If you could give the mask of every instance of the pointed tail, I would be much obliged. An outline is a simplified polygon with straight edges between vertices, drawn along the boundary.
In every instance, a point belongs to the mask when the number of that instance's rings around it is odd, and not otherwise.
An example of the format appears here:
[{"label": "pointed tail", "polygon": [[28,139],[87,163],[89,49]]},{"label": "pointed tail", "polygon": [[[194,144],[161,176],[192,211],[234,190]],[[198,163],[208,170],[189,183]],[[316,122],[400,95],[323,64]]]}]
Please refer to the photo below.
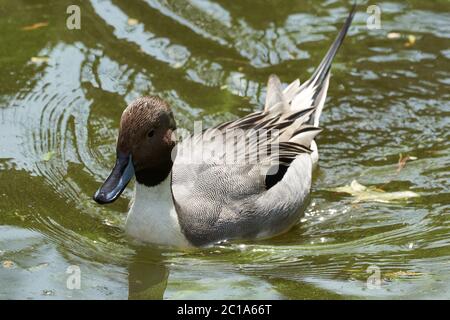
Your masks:
[{"label": "pointed tail", "polygon": [[[355,14],[356,4],[355,2],[344,24],[329,50],[311,77],[309,81],[311,82],[310,85],[315,86],[321,87],[328,75],[331,68],[332,62],[335,56],[342,44],[351,24]],[[319,95],[320,90],[316,90],[316,97],[318,93]]]},{"label": "pointed tail", "polygon": [[299,80],[296,80],[289,85],[283,92],[292,112],[298,112],[312,108],[313,110],[309,118],[306,122],[307,123],[318,127],[320,117],[325,101],[327,93],[330,75],[331,64],[343,41],[349,29],[355,14],[356,7],[356,3],[355,3],[339,33],[325,56],[309,80],[300,85]]}]

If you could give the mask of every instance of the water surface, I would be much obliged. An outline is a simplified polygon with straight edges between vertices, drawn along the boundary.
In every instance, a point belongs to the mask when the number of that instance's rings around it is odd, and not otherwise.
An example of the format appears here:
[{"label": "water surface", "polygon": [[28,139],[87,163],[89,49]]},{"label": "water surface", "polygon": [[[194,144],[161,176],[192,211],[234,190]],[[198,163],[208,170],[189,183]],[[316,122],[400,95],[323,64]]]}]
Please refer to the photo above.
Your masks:
[{"label": "water surface", "polygon": [[[265,83],[270,73],[277,73],[285,84],[299,77],[304,81],[319,63],[349,11],[350,1],[194,0],[189,2],[169,0],[107,0],[75,1],[81,8],[81,30],[66,29],[66,9],[74,1],[2,0],[0,10],[0,298],[43,299],[212,298],[325,299],[360,298],[450,298],[450,143],[450,90],[450,1],[380,1],[382,29],[367,30],[367,4],[362,3],[349,35],[335,61],[328,98],[321,123],[324,130],[318,139],[321,158],[312,189],[311,202],[302,223],[286,234],[265,242],[224,244],[192,253],[137,245],[126,239],[122,233],[131,187],[118,202],[106,207],[97,206],[90,198],[113,165],[120,114],[128,103],[138,96],[158,94],[173,106],[179,126],[190,130],[195,119],[213,125],[260,109],[265,97]],[[413,191],[420,197],[385,203],[365,201],[357,203],[351,195],[332,191],[355,180],[388,192]],[[68,290],[66,269],[73,264],[81,269],[81,290]],[[375,289],[366,285],[372,270],[380,270],[381,285]],[[398,171],[399,155],[417,158]]]}]

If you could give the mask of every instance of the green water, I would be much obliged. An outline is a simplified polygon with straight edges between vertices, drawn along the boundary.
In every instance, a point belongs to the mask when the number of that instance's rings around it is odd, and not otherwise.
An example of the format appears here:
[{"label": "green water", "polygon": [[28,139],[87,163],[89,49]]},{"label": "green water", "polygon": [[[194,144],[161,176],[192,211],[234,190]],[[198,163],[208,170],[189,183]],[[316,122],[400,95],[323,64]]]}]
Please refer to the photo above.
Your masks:
[{"label": "green water", "polygon": [[[131,187],[115,204],[101,208],[90,199],[113,163],[120,113],[131,100],[142,95],[157,94],[171,103],[180,128],[191,128],[194,120],[203,120],[210,126],[260,109],[265,96],[265,85],[268,74],[277,73],[285,84],[299,77],[304,81],[320,61],[346,16],[351,1],[255,1],[194,0],[189,3],[171,0],[89,1],[1,0],[0,11],[0,298],[48,299],[207,298],[332,299],[353,298],[450,298],[450,102],[450,1],[381,1],[381,30],[369,30],[366,26],[368,3],[361,3],[351,31],[336,59],[328,97],[321,124],[324,129],[318,140],[321,157],[312,190],[311,202],[301,224],[278,238],[256,243],[234,243],[191,252],[141,246],[131,243],[122,233]],[[352,195],[330,191],[356,180],[365,185],[374,186],[387,192],[414,191],[419,197],[385,203],[367,201],[356,202]],[[77,3],[81,9],[81,30],[66,29],[66,7]],[[73,264],[81,269],[81,289],[68,290],[66,269]],[[380,272],[380,286],[367,286],[371,266]],[[417,157],[398,172],[399,155]],[[399,40],[388,37],[390,32],[401,33]]]}]

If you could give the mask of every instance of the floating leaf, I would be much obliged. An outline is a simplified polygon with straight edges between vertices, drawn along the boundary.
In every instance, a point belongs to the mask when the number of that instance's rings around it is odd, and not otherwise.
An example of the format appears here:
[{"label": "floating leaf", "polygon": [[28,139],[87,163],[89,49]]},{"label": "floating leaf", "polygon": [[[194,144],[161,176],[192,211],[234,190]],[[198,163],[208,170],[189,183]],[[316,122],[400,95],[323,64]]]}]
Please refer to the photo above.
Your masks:
[{"label": "floating leaf", "polygon": [[[413,35],[408,35],[406,36],[407,42],[404,43],[405,47],[409,47],[413,46],[416,42],[416,37]],[[398,39],[402,38],[402,34],[401,34],[397,32],[391,32],[387,34],[387,38],[390,39]]]},{"label": "floating leaf", "polygon": [[388,39],[399,39],[401,36],[401,34],[396,32],[390,32],[392,33],[388,33],[387,36]]},{"label": "floating leaf", "polygon": [[22,30],[27,31],[29,31],[37,29],[44,27],[46,27],[48,24],[48,22],[39,22],[28,26],[22,27]]},{"label": "floating leaf", "polygon": [[174,62],[176,63],[172,64],[172,67],[176,69],[180,68],[184,65],[183,64],[182,62]]},{"label": "floating leaf", "polygon": [[348,193],[355,197],[355,200],[352,202],[363,202],[368,201],[381,202],[385,203],[398,200],[416,197],[420,196],[418,194],[411,191],[390,192],[386,192],[382,190],[375,187],[367,187],[361,184],[357,181],[353,180],[350,185],[345,186],[332,189],[332,191],[339,192]]},{"label": "floating leaf", "polygon": [[416,41],[416,37],[413,35],[408,35],[407,41],[408,40],[405,44],[406,47],[410,47],[414,45]]},{"label": "floating leaf", "polygon": [[47,63],[49,61],[49,57],[42,56],[40,57],[33,57],[31,58],[31,62],[36,64]]},{"label": "floating leaf", "polygon": [[42,160],[43,161],[48,161],[52,159],[54,157],[55,153],[54,151],[50,151],[43,155]]},{"label": "floating leaf", "polygon": [[139,22],[138,20],[133,18],[129,18],[127,22],[129,24],[127,25],[133,26],[138,24]]},{"label": "floating leaf", "polygon": [[3,269],[4,268],[9,269],[14,267],[14,262],[9,260],[6,260],[2,262]]}]

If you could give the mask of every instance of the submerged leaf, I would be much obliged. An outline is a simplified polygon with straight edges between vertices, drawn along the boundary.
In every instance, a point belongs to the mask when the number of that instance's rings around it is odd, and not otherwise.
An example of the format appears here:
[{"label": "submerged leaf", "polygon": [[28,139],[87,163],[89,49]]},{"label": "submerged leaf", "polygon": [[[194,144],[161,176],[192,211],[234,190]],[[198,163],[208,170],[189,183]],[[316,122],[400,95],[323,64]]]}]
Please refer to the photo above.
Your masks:
[{"label": "submerged leaf", "polygon": [[52,159],[54,157],[55,153],[54,151],[50,151],[43,155],[42,160],[44,161],[48,161]]},{"label": "submerged leaf", "polygon": [[399,156],[399,158],[397,172],[399,173],[405,166],[407,161],[411,158],[408,156],[403,157],[401,153]]},{"label": "submerged leaf", "polygon": [[48,24],[48,22],[37,22],[39,23],[35,23],[35,24],[23,27],[22,26],[22,30],[27,31],[29,31],[44,27],[46,27]]},{"label": "submerged leaf", "polygon": [[43,263],[39,264],[35,266],[29,267],[27,270],[31,272],[35,272],[47,267],[50,264],[48,263]]},{"label": "submerged leaf", "polygon": [[411,191],[390,192],[386,192],[380,189],[373,187],[367,187],[361,184],[357,181],[353,180],[350,185],[339,187],[332,189],[332,191],[346,193],[350,194],[356,198],[353,202],[375,201],[376,202],[388,202],[420,196],[418,194]]},{"label": "submerged leaf", "polygon": [[416,41],[416,37],[413,35],[408,35],[407,41],[408,40],[405,44],[406,47],[409,47],[414,45]]},{"label": "submerged leaf", "polygon": [[395,272],[385,273],[384,276],[387,280],[394,280],[399,278],[412,277],[416,277],[421,276],[424,274],[422,273],[411,271],[399,271]]},{"label": "submerged leaf", "polygon": [[399,158],[397,172],[398,174],[406,165],[407,161],[417,160],[417,157],[411,156],[407,155],[409,156],[402,157],[404,156],[400,153]]}]

